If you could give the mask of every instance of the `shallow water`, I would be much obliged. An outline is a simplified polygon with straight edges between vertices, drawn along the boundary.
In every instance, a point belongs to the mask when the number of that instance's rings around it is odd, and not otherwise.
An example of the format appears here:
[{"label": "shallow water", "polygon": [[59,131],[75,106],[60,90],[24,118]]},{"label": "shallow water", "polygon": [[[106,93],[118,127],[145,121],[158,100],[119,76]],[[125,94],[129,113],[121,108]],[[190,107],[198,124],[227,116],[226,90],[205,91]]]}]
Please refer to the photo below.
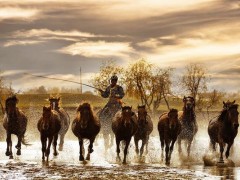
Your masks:
[{"label": "shallow water", "polygon": [[[41,146],[40,141],[33,142],[32,146],[22,146],[22,156],[16,156],[16,150],[14,149],[14,160],[10,160],[5,155],[4,157],[6,144],[5,142],[0,143],[0,154],[2,154],[0,162],[0,179],[124,179],[188,179],[236,179],[240,178],[240,167],[231,168],[231,167],[220,168],[215,166],[211,167],[206,167],[203,165],[202,156],[206,153],[207,149],[203,146],[199,146],[206,140],[202,138],[197,138],[192,151],[192,155],[189,160],[185,155],[179,156],[177,150],[177,145],[172,155],[171,164],[168,168],[160,158],[160,145],[158,137],[150,137],[149,152],[142,161],[135,157],[133,141],[131,143],[127,160],[128,164],[126,165],[116,162],[115,145],[104,154],[103,140],[99,139],[94,145],[94,151],[91,156],[91,161],[79,162],[78,158],[79,148],[77,140],[66,140],[63,151],[60,151],[58,157],[53,157],[51,148],[50,163],[42,162],[41,157]],[[85,142],[85,146],[87,146],[88,142]],[[234,162],[238,166],[238,162]]]},{"label": "shallow water", "polygon": [[[66,136],[64,148],[57,157],[53,157],[51,148],[50,160],[48,164],[45,162],[43,163],[41,159],[41,144],[39,139],[39,133],[36,128],[37,121],[41,115],[41,110],[34,108],[27,110],[27,115],[30,119],[28,127],[27,136],[32,146],[22,146],[22,156],[16,156],[16,150],[14,147],[14,159],[10,160],[5,156],[6,142],[0,142],[0,179],[122,179],[196,179],[240,179],[240,155],[238,152],[238,148],[240,145],[240,140],[237,136],[233,149],[235,151],[230,153],[230,159],[234,161],[235,167],[204,166],[203,157],[208,156],[210,157],[210,161],[214,161],[218,158],[218,154],[212,154],[209,150],[209,138],[207,132],[208,121],[198,114],[197,118],[199,126],[199,130],[192,145],[190,158],[187,158],[183,142],[182,146],[183,152],[180,156],[177,150],[178,148],[176,142],[173,153],[170,166],[166,166],[161,160],[161,154],[160,143],[156,127],[156,120],[154,126],[154,130],[150,137],[149,148],[149,153],[141,160],[135,157],[134,144],[132,139],[130,146],[127,159],[127,166],[117,162],[116,161],[115,145],[105,153],[103,140],[102,138],[98,138],[94,145],[94,151],[89,162],[79,162],[79,147],[77,139],[72,133],[70,128]],[[70,113],[71,121],[75,116],[75,111],[69,111]],[[17,141],[16,137],[13,135],[13,148]],[[89,142],[85,142],[85,146],[87,146]],[[217,114],[212,114],[213,118]],[[121,148],[121,157],[123,154]]]}]

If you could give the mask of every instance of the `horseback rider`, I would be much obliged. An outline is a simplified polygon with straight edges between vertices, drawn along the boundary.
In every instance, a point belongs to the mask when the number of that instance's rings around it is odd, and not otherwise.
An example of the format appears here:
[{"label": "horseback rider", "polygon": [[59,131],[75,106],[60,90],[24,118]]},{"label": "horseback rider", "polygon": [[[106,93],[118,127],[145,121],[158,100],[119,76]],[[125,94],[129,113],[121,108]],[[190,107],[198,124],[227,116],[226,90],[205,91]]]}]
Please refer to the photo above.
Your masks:
[{"label": "horseback rider", "polygon": [[102,97],[105,98],[109,98],[108,102],[102,110],[99,116],[102,120],[102,118],[104,119],[107,117],[113,117],[118,110],[121,110],[122,101],[121,100],[124,96],[125,94],[122,87],[121,86],[117,84],[118,78],[116,75],[113,75],[110,80],[111,84],[103,91],[104,90],[99,89],[100,92]]}]

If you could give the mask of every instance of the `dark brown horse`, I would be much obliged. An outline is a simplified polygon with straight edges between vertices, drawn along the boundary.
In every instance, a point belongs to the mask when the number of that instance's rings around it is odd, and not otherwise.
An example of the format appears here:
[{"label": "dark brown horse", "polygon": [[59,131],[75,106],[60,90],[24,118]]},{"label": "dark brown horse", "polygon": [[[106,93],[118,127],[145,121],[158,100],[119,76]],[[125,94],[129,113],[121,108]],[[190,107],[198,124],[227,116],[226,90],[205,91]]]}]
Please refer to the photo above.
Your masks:
[{"label": "dark brown horse", "polygon": [[216,151],[216,146],[215,148],[216,143],[218,143],[220,147],[220,157],[219,162],[223,163],[223,153],[225,144],[228,144],[227,149],[225,155],[227,159],[229,156],[230,149],[238,132],[239,123],[238,122],[238,113],[239,115],[238,108],[238,104],[235,104],[235,101],[231,102],[228,101],[227,103],[223,102],[223,105],[224,103],[223,109],[217,119],[214,119],[209,122],[208,129],[208,135],[209,133],[211,143],[214,151]]},{"label": "dark brown horse", "polygon": [[150,116],[149,116],[145,107],[145,105],[141,105],[143,106],[138,106],[137,123],[138,121],[138,129],[134,136],[134,139],[137,156],[139,153],[138,143],[141,139],[142,141],[142,145],[140,151],[140,157],[142,157],[144,149],[145,144],[146,146],[146,153],[148,153],[148,146],[149,136],[150,134],[153,130],[153,124]]},{"label": "dark brown horse", "polygon": [[[174,146],[175,142],[177,139],[177,138],[181,131],[181,125],[178,119],[178,110],[174,109],[171,109],[168,113],[164,113],[159,117],[158,128],[160,138],[162,153],[162,159],[163,161],[164,153],[164,144],[166,145],[165,150],[165,162],[168,166],[170,163],[171,156]],[[170,144],[171,142],[171,146]]]},{"label": "dark brown horse", "polygon": [[51,109],[56,111],[59,115],[61,123],[61,128],[58,134],[60,135],[59,151],[62,151],[64,143],[64,139],[65,135],[67,132],[69,128],[70,124],[70,118],[68,114],[63,108],[59,107],[59,105],[60,97],[56,98],[58,97],[51,97],[48,99],[50,102]]},{"label": "dark brown horse", "polygon": [[12,149],[12,145],[11,134],[15,134],[18,138],[18,142],[16,146],[15,146],[17,150],[17,155],[21,155],[21,143],[28,145],[25,141],[24,139],[24,135],[26,131],[27,126],[27,122],[28,122],[27,118],[21,110],[16,107],[18,100],[16,96],[14,95],[6,99],[5,104],[5,113],[3,123],[3,127],[5,128],[7,136],[7,140],[6,138],[7,143],[6,156],[9,156],[11,160],[13,158]]},{"label": "dark brown horse", "polygon": [[125,141],[124,157],[123,162],[125,165],[126,163],[126,157],[129,145],[132,137],[136,132],[138,127],[137,122],[137,118],[135,114],[132,110],[132,107],[127,106],[123,106],[121,111],[118,111],[115,115],[113,119],[112,125],[112,129],[115,135],[116,141],[117,160],[121,160],[119,155],[120,151],[120,141]]},{"label": "dark brown horse", "polygon": [[90,155],[93,151],[93,144],[96,137],[100,130],[100,123],[97,117],[94,113],[90,104],[85,102],[85,103],[80,104],[78,108],[77,109],[77,116],[74,120],[72,124],[72,130],[75,136],[78,137],[80,149],[80,154],[79,159],[80,161],[84,161],[84,157],[83,153],[84,149],[83,142],[84,139],[88,139],[90,142],[90,143],[88,147],[88,153],[87,155],[86,160],[90,160]]},{"label": "dark brown horse", "polygon": [[181,145],[181,140],[186,140],[187,142],[187,151],[188,157],[190,154],[191,146],[193,139],[196,134],[198,130],[197,121],[196,123],[195,107],[195,103],[194,98],[189,96],[187,97],[184,96],[183,101],[184,104],[183,111],[179,111],[178,113],[178,117],[181,124],[181,132],[178,137],[178,150],[180,154],[182,152]]},{"label": "dark brown horse", "polygon": [[[48,161],[50,152],[50,148],[53,140],[54,156],[57,156],[58,154],[56,147],[57,145],[58,134],[60,129],[61,129],[61,125],[60,118],[57,112],[53,110],[51,110],[51,107],[45,107],[44,105],[43,110],[43,112],[42,116],[38,122],[37,126],[40,133],[40,135],[42,146],[42,160],[45,161],[45,156],[47,157],[47,161]],[[48,141],[48,146],[47,143],[47,139]]]}]

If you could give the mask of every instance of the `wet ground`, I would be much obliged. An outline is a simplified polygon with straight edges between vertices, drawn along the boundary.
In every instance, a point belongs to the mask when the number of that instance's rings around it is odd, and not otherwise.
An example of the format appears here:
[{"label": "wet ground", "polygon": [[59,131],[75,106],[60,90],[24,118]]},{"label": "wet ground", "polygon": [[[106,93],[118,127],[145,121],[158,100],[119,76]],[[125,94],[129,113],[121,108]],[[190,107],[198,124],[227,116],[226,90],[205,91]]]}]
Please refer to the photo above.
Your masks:
[{"label": "wet ground", "polygon": [[[16,149],[14,149],[14,159],[10,160],[5,155],[6,142],[0,142],[0,179],[119,179],[123,180],[132,179],[240,179],[240,155],[238,149],[240,146],[240,140],[238,136],[236,140],[235,139],[234,150],[230,155],[230,159],[234,162],[235,167],[231,167],[227,165],[225,167],[209,166],[204,166],[203,157],[207,156],[210,157],[210,161],[214,161],[218,158],[218,154],[212,154],[209,150],[209,138],[207,132],[208,121],[203,117],[198,116],[199,129],[191,150],[191,157],[187,158],[183,142],[183,154],[179,155],[176,144],[173,152],[170,166],[166,166],[162,160],[161,162],[161,155],[160,144],[155,122],[154,130],[150,138],[149,147],[149,153],[141,160],[137,159],[134,151],[135,147],[132,140],[131,142],[127,159],[127,166],[116,162],[115,145],[105,153],[103,144],[103,139],[99,137],[94,146],[94,151],[91,156],[91,160],[83,163],[79,162],[79,148],[77,140],[72,133],[70,128],[66,136],[64,148],[57,157],[53,157],[52,152],[51,152],[49,164],[41,161],[41,144],[39,140],[39,133],[36,128],[36,123],[41,114],[41,110],[29,109],[27,114],[30,118],[27,134],[28,140],[33,144],[30,146],[22,146],[22,156],[16,156]],[[70,111],[71,121],[75,115],[75,111]],[[16,139],[13,135],[13,147],[16,143]],[[89,145],[86,141],[85,146]],[[213,113],[212,117],[216,115]],[[121,151],[121,156],[123,155]]]}]

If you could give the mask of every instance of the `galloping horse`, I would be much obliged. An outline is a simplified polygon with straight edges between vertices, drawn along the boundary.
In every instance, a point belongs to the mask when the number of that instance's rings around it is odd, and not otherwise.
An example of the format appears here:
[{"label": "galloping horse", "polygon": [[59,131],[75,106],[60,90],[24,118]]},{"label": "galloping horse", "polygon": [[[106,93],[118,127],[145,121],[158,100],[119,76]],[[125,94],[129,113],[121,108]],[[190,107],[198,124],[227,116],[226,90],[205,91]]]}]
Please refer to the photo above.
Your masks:
[{"label": "galloping horse", "polygon": [[194,137],[198,130],[197,121],[196,123],[195,107],[195,103],[194,98],[189,96],[187,97],[184,96],[183,100],[184,104],[183,111],[179,111],[178,113],[178,117],[181,124],[181,132],[178,137],[178,150],[180,154],[182,152],[181,145],[181,140],[186,140],[188,144],[187,146],[187,150],[188,156],[190,155],[191,145],[192,142]]},{"label": "galloping horse", "polygon": [[5,113],[3,123],[3,127],[5,128],[7,135],[7,140],[6,138],[7,143],[6,156],[10,156],[9,157],[11,160],[13,158],[12,149],[12,145],[11,134],[15,134],[18,138],[18,142],[16,146],[15,146],[17,150],[17,155],[21,155],[21,143],[25,144],[23,145],[29,145],[25,142],[24,135],[26,131],[27,123],[28,122],[27,118],[21,110],[16,107],[18,100],[16,96],[14,95],[12,96],[7,98],[5,102]]},{"label": "galloping horse", "polygon": [[101,109],[97,112],[97,116],[98,116],[101,123],[101,132],[103,136],[104,140],[104,143],[105,151],[113,145],[114,137],[114,135],[111,129],[112,124],[112,120],[114,116],[118,110],[118,108],[114,105]]},{"label": "galloping horse", "polygon": [[116,141],[117,160],[121,160],[119,155],[120,151],[120,141],[125,141],[124,157],[123,162],[125,165],[126,163],[126,157],[129,145],[132,137],[136,132],[138,127],[137,122],[137,118],[135,114],[132,110],[132,107],[127,106],[123,106],[121,111],[118,111],[115,115],[112,124],[112,129],[115,135]]},{"label": "galloping horse", "polygon": [[60,135],[59,151],[62,151],[63,147],[65,134],[66,134],[69,128],[70,124],[70,118],[68,114],[64,109],[59,107],[60,96],[59,98],[54,97],[50,97],[52,98],[49,98],[51,109],[56,111],[59,115],[61,123],[61,128],[58,134]]},{"label": "galloping horse", "polygon": [[140,151],[140,158],[143,154],[145,143],[146,145],[146,153],[148,153],[148,146],[149,136],[150,134],[153,130],[153,123],[150,116],[148,114],[145,108],[145,105],[141,105],[143,106],[138,106],[138,113],[137,117],[138,123],[138,129],[134,136],[134,139],[137,156],[139,154],[139,150],[138,145],[139,140],[142,140],[142,145]]},{"label": "galloping horse", "polygon": [[90,160],[90,153],[94,152],[93,151],[93,144],[96,137],[100,130],[100,123],[98,119],[94,113],[90,104],[85,102],[85,103],[80,104],[78,108],[77,109],[77,117],[73,120],[72,125],[72,130],[75,136],[78,137],[80,149],[80,154],[79,159],[80,161],[84,161],[84,157],[83,153],[84,149],[83,142],[84,139],[88,139],[90,142],[89,146],[88,147],[88,153],[86,159],[86,160]]},{"label": "galloping horse", "polygon": [[238,122],[238,113],[239,115],[238,108],[238,104],[235,104],[235,101],[231,102],[227,101],[229,102],[223,102],[224,106],[223,105],[223,109],[217,119],[214,119],[209,122],[208,128],[208,132],[212,146],[213,150],[216,151],[216,146],[215,148],[216,143],[218,143],[220,147],[220,157],[219,162],[223,163],[223,153],[225,144],[228,144],[226,153],[225,154],[226,158],[230,157],[229,156],[230,149],[238,132],[239,123]]},{"label": "galloping horse", "polygon": [[[58,154],[56,147],[57,145],[58,134],[61,128],[61,124],[59,115],[56,111],[52,110],[51,111],[51,107],[45,107],[45,105],[43,108],[43,112],[42,116],[39,120],[37,126],[40,133],[42,146],[42,160],[45,161],[45,156],[47,157],[47,161],[48,161],[50,152],[50,148],[53,140],[54,156],[57,156]],[[47,138],[48,140],[48,146],[47,143]]]},{"label": "galloping horse", "polygon": [[[181,125],[178,119],[178,110],[174,109],[171,109],[168,113],[164,113],[159,117],[158,128],[160,138],[162,153],[162,161],[164,156],[163,154],[164,148],[164,144],[166,145],[165,150],[165,162],[168,166],[170,163],[171,156],[174,146],[175,142],[177,139],[177,138],[181,131]],[[171,142],[171,147],[170,145]],[[170,153],[169,151],[170,149]]]}]

